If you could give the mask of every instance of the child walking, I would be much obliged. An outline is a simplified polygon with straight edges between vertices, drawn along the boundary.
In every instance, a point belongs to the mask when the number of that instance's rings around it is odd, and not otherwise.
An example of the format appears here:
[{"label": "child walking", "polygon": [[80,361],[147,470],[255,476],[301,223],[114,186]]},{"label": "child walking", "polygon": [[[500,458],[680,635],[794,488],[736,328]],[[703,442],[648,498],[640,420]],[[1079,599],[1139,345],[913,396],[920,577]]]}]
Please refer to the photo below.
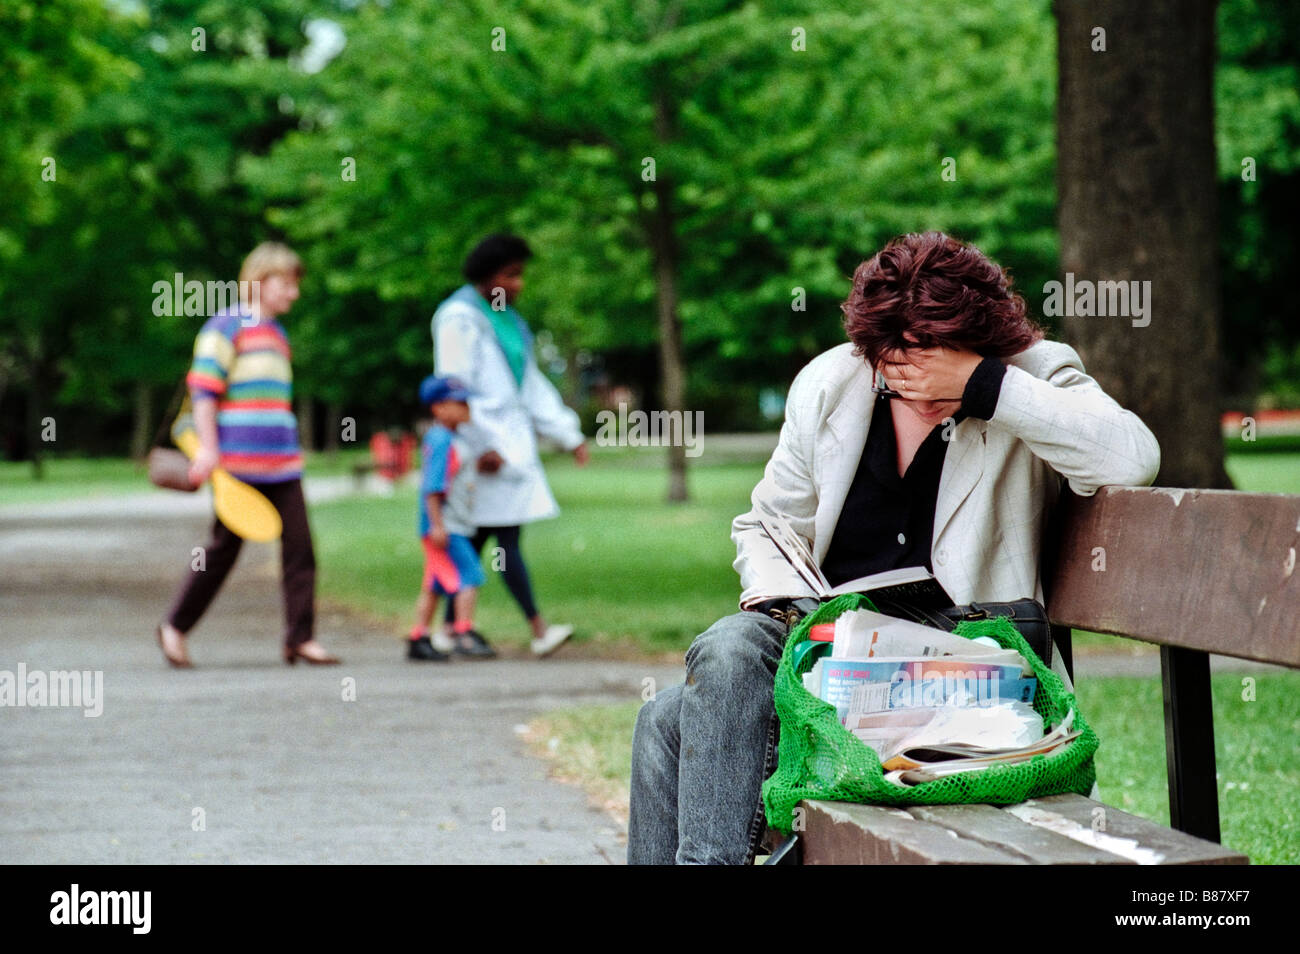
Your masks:
[{"label": "child walking", "polygon": [[429,409],[434,419],[422,442],[422,475],[419,512],[419,530],[425,553],[424,575],[416,607],[415,622],[409,634],[408,659],[418,661],[446,661],[450,654],[433,646],[428,629],[435,613],[439,595],[445,594],[451,599],[454,613],[452,652],[470,657],[485,658],[496,655],[484,638],[472,628],[477,590],[485,581],[479,557],[470,540],[476,529],[469,521],[470,473],[461,473],[462,463],[455,439],[455,430],[470,419],[469,391],[455,378],[430,375],[420,384],[420,403]]}]

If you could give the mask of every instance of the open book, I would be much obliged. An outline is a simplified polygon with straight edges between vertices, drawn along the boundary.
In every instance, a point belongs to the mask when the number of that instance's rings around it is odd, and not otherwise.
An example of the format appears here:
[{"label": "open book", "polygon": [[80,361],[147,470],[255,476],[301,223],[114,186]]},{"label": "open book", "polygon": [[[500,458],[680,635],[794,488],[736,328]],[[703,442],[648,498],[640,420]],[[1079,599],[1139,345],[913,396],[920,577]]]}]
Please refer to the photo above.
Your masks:
[{"label": "open book", "polygon": [[801,579],[822,600],[853,593],[862,593],[936,608],[949,606],[952,602],[934,576],[924,567],[900,568],[858,578],[833,587],[825,578],[802,537],[795,533],[785,518],[760,501],[759,505],[764,514],[759,518],[760,527]]}]

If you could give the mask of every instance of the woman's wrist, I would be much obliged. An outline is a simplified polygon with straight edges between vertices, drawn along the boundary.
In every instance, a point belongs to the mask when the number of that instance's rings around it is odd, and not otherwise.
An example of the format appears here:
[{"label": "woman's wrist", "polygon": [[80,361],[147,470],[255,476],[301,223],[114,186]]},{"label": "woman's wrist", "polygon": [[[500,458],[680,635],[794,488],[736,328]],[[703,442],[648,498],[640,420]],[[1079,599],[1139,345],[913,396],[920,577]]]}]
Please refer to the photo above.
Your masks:
[{"label": "woman's wrist", "polygon": [[994,357],[985,357],[976,366],[969,377],[963,390],[961,408],[967,416],[984,420],[991,420],[995,413],[1001,390],[1002,381],[1006,373],[1006,364]]}]

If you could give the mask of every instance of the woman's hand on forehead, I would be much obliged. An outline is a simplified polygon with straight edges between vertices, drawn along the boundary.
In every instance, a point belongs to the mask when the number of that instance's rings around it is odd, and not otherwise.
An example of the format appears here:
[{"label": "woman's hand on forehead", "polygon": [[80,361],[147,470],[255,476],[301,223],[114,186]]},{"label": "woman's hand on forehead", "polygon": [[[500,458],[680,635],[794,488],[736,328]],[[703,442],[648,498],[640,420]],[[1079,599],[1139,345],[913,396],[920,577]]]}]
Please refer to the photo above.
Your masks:
[{"label": "woman's hand on forehead", "polygon": [[960,401],[966,384],[983,357],[972,351],[959,350],[942,347],[931,347],[885,352],[880,369],[888,386],[906,400],[925,401]]}]

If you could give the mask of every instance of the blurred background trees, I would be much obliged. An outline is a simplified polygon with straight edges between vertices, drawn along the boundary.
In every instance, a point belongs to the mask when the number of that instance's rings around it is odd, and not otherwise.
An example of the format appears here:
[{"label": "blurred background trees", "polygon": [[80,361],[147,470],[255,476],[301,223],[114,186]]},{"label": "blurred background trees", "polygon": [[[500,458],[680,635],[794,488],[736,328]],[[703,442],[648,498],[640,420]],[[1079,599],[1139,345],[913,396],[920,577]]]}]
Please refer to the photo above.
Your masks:
[{"label": "blurred background trees", "polygon": [[[409,0],[11,0],[0,8],[0,420],[7,457],[32,455],[43,417],[57,419],[59,451],[141,453],[185,367],[199,317],[153,315],[155,281],[234,278],[242,255],[265,237],[289,240],[308,263],[302,298],[288,318],[301,414],[312,444],[336,445],[344,417],[358,421],[358,436],[415,418],[414,384],[431,368],[430,314],[457,284],[463,255],[482,234],[505,229],[525,234],[537,252],[519,308],[540,333],[539,360],[586,419],[623,399],[643,407],[703,410],[708,431],[772,427],[787,383],[808,357],[842,340],[838,309],[854,267],[895,233],[937,227],[976,243],[1011,269],[1036,314],[1059,263],[1056,218],[1056,26],[1049,0],[972,5],[864,3],[862,12],[830,12],[824,3],[544,1],[442,3]],[[1226,0],[1218,5],[1215,98],[1222,316],[1221,388],[1234,405],[1295,400],[1300,361],[1296,297],[1284,285],[1296,262],[1292,215],[1300,188],[1300,12],[1285,0]]]}]

